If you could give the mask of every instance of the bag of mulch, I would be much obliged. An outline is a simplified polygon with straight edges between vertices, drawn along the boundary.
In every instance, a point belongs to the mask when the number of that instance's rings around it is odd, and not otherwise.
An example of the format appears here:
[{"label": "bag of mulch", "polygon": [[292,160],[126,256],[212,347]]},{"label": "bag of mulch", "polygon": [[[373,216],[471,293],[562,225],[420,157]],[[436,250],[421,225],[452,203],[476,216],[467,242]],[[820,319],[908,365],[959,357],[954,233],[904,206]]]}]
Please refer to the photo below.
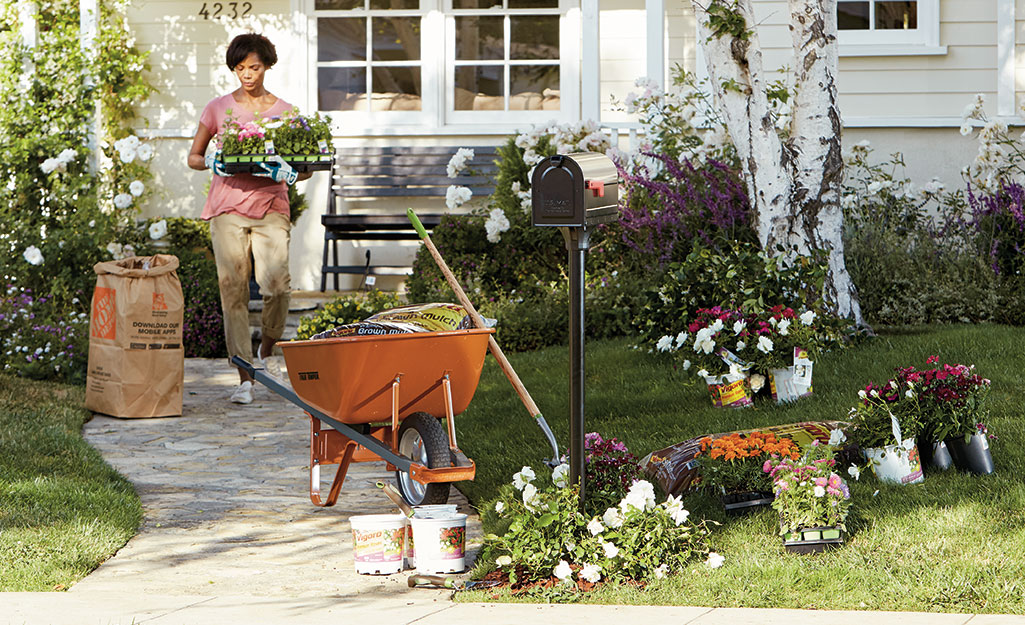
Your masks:
[{"label": "bag of mulch", "polygon": [[183,327],[184,298],[177,273],[179,262],[176,256],[159,254],[151,257],[132,257],[121,260],[97,263],[94,267],[97,280],[92,300],[85,405],[88,410],[122,418],[143,418],[182,415],[184,366]]},{"label": "bag of mulch", "polygon": [[[466,329],[475,327],[474,321],[468,312],[460,305],[448,303],[428,303],[406,306],[382,311],[367,318],[366,321],[381,322],[399,322],[417,325],[428,331],[446,331]],[[486,326],[492,327],[495,322],[490,323],[485,319]]]},{"label": "bag of mulch", "polygon": [[414,324],[395,322],[377,322],[363,321],[339,326],[312,336],[310,340],[356,336],[375,336],[397,334],[424,332],[428,331]]}]

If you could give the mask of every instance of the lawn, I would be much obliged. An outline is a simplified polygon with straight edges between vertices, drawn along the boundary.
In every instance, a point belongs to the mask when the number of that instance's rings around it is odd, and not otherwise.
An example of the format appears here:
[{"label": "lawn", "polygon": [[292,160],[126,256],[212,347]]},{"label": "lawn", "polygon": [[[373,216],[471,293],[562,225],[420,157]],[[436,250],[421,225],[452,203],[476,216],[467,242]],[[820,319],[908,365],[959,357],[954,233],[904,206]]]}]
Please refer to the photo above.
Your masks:
[{"label": "lawn", "polygon": [[[712,536],[712,548],[727,557],[725,566],[712,572],[697,562],[685,574],[639,590],[610,587],[572,600],[611,603],[803,608],[1025,613],[1025,426],[1022,389],[1025,384],[1025,329],[988,325],[883,329],[878,337],[845,351],[827,354],[814,364],[814,396],[783,407],[765,401],[743,410],[713,408],[704,388],[666,370],[625,340],[589,342],[587,346],[587,387],[586,430],[620,438],[638,457],[697,435],[806,420],[844,419],[858,392],[868,381],[885,382],[897,365],[925,365],[926,356],[937,354],[943,362],[976,364],[979,373],[992,380],[990,428],[998,437],[991,447],[997,470],[993,476],[975,477],[954,472],[928,473],[924,484],[906,487],[881,484],[870,474],[851,484],[853,503],[847,544],[836,552],[812,557],[784,553],[771,509],[728,520],[716,499],[702,493],[689,493],[685,503],[695,516],[722,522]],[[549,447],[491,358],[469,409],[457,419],[460,445],[478,465],[477,480],[459,485],[473,502],[483,507],[523,464],[541,469]],[[554,348],[510,356],[514,365],[564,448],[568,443],[568,349]],[[468,600],[493,600],[491,595],[461,593]]]},{"label": "lawn", "polygon": [[141,520],[141,504],[130,483],[114,471],[81,436],[82,425],[90,418],[90,413],[81,408],[85,388],[46,382],[36,382],[0,375],[0,591],[45,591],[65,589],[85,576],[101,562],[112,555],[134,535]]}]

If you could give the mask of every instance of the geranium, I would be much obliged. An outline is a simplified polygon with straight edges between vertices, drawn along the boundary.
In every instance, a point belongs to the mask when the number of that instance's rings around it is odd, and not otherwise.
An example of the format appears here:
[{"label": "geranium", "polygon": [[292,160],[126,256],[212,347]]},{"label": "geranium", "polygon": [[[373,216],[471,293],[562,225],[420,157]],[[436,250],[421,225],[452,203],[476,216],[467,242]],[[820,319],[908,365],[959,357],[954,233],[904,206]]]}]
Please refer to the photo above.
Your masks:
[{"label": "geranium", "polygon": [[920,371],[912,366],[897,368],[896,379],[917,395],[924,433],[935,443],[951,437],[969,437],[979,430],[978,425],[985,422],[988,416],[986,402],[990,389],[990,380],[976,374],[974,365],[954,364],[939,364],[939,356],[930,356],[926,362],[940,366]]},{"label": "geranium", "polygon": [[836,464],[832,445],[814,444],[806,449],[804,454],[797,460],[790,458],[772,459],[765,468],[772,481],[775,498],[772,505],[780,517],[780,534],[784,535],[804,528],[819,527],[837,527],[843,530],[850,504],[850,491],[843,478],[834,471]]},{"label": "geranium", "polygon": [[770,492],[771,482],[764,469],[771,458],[789,458],[796,461],[800,456],[800,450],[791,438],[777,436],[770,432],[753,431],[748,433],[734,433],[717,438],[707,437],[701,439],[699,451],[695,454],[702,485],[728,493],[751,491]]}]

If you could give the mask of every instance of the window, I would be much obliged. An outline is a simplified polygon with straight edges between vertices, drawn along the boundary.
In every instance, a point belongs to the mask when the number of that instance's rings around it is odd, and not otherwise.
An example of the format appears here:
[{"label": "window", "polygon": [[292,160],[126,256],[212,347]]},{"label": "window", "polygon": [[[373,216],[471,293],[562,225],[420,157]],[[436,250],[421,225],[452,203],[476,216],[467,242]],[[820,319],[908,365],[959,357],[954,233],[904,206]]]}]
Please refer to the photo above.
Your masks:
[{"label": "window", "polygon": [[876,0],[842,1],[837,4],[837,21],[842,55],[845,47],[881,46],[884,52],[888,46],[892,52],[896,46],[908,49],[905,53],[915,53],[914,47],[938,47],[939,21],[937,0],[914,0],[908,1]]},{"label": "window", "polygon": [[311,6],[311,51],[318,62],[310,77],[319,110],[338,113],[332,116],[349,127],[413,124],[432,127],[454,124],[503,124],[520,126],[569,116],[578,102],[579,12],[569,13],[578,0],[308,0]]}]

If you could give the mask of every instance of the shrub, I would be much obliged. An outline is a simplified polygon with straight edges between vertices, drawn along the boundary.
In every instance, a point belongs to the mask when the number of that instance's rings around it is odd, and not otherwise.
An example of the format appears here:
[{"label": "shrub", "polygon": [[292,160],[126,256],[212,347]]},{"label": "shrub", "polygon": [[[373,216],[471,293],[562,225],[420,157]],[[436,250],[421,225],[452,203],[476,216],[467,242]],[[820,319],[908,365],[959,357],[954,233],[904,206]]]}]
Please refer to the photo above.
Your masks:
[{"label": "shrub", "polygon": [[76,383],[84,383],[88,356],[88,340],[89,322],[85,303],[74,298],[69,307],[55,306],[51,297],[34,295],[29,289],[8,285],[6,292],[0,298],[0,333],[3,337],[0,360],[4,372],[36,379],[61,379]]},{"label": "shrub", "polygon": [[638,460],[628,449],[625,444],[615,438],[604,439],[595,431],[584,436],[586,495],[586,506],[589,514],[602,513],[608,508],[617,505],[627,493],[632,484],[641,477]]},{"label": "shrub", "polygon": [[374,290],[343,295],[327,303],[312,315],[301,317],[295,340],[308,339],[314,335],[341,325],[359,322],[380,311],[401,306],[402,302],[396,293]]}]

